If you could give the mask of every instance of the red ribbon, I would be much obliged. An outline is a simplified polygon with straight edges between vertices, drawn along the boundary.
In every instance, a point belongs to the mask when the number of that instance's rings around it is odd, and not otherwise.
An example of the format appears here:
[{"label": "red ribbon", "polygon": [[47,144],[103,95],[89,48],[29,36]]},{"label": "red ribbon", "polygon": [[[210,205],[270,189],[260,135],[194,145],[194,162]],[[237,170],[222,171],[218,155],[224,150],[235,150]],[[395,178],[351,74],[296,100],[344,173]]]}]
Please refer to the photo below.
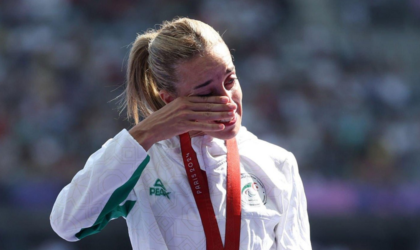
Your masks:
[{"label": "red ribbon", "polygon": [[241,214],[240,165],[237,143],[235,137],[226,141],[227,151],[227,176],[226,187],[227,191],[226,218],[226,225],[225,248],[223,245],[216,218],[211,201],[206,175],[201,171],[196,154],[191,145],[191,139],[188,133],[180,134],[181,147],[182,155],[186,171],[191,189],[199,211],[206,238],[206,244],[207,250],[220,250],[225,249],[234,250],[239,249],[240,241]]}]

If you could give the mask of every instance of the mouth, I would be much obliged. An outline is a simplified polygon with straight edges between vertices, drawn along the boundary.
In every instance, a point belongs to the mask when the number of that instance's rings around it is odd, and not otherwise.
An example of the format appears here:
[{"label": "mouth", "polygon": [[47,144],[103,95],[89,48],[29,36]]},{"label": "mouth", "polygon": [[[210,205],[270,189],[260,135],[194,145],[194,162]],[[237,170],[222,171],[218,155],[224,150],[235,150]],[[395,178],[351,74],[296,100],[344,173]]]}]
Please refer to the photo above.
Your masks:
[{"label": "mouth", "polygon": [[237,120],[237,114],[235,111],[235,116],[233,118],[229,119],[216,120],[215,123],[222,124],[226,126],[224,127],[230,126],[235,124]]}]

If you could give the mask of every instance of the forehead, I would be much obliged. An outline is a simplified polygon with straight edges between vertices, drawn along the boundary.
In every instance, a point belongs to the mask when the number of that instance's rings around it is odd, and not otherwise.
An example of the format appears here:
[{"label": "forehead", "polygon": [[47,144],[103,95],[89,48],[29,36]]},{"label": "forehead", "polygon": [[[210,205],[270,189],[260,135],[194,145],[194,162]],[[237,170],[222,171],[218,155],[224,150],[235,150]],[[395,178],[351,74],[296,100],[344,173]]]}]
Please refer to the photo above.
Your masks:
[{"label": "forehead", "polygon": [[233,66],[233,64],[230,52],[226,45],[223,43],[219,43],[212,47],[203,54],[196,57],[191,60],[181,63],[176,67],[177,77],[179,81],[177,85],[182,88],[185,87],[197,85],[211,79],[224,76],[227,68]]}]

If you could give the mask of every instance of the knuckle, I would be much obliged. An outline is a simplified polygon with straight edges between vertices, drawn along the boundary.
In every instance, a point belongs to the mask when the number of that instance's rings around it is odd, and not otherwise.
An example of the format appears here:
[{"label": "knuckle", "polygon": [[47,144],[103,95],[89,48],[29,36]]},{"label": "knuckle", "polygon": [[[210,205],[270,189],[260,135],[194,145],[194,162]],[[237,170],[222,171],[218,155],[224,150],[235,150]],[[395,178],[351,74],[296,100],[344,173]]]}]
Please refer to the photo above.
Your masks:
[{"label": "knuckle", "polygon": [[184,102],[182,102],[179,106],[180,109],[183,110],[188,108],[188,104]]},{"label": "knuckle", "polygon": [[174,105],[175,104],[179,104],[178,105],[183,102],[182,97],[181,98],[177,98],[173,100]]},{"label": "knuckle", "polygon": [[187,117],[189,113],[185,111],[180,111],[179,113],[179,117],[184,118],[186,118]]},{"label": "knuckle", "polygon": [[186,120],[182,120],[178,122],[178,126],[181,127],[187,127],[187,121]]}]

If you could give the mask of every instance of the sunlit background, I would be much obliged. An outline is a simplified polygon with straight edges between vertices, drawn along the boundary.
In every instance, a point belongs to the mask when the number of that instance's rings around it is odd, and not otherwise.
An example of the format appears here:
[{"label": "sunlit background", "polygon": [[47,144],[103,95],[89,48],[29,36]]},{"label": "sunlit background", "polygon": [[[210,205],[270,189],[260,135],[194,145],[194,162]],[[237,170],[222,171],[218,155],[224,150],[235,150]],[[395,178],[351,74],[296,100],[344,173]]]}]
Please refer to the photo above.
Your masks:
[{"label": "sunlit background", "polygon": [[130,249],[127,230],[123,218],[111,222],[103,232],[76,243],[67,243],[54,233],[49,224],[49,213],[59,192],[83,166],[88,157],[108,139],[131,124],[118,111],[116,102],[112,101],[123,90],[129,45],[138,34],[178,15],[205,21],[222,34],[233,55],[244,96],[244,125],[260,138],[284,147],[296,155],[307,195],[313,250],[420,250],[420,0],[283,0],[261,1],[242,0],[180,1],[167,0],[147,1],[123,0],[7,0],[0,2],[0,250],[29,250]]}]

